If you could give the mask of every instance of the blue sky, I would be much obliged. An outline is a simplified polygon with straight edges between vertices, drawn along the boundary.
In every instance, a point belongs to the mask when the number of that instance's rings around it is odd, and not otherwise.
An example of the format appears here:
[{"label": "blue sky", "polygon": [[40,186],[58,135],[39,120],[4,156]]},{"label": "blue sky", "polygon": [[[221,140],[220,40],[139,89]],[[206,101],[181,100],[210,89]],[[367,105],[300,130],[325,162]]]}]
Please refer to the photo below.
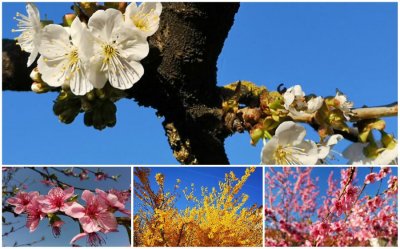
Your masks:
[{"label": "blue sky", "polygon": [[[324,197],[326,197],[326,192],[328,188],[328,177],[333,170],[333,179],[339,182],[341,178],[341,170],[346,168],[340,167],[314,167],[311,173],[311,177],[314,181],[318,177],[319,179],[316,183],[317,189],[319,190],[319,194],[317,198],[317,210],[323,203]],[[362,187],[366,176],[371,172],[371,167],[357,167],[357,171],[355,181],[353,181],[353,185]],[[362,196],[368,195],[375,196],[379,187],[379,182],[375,182],[367,185],[363,192]],[[381,192],[387,189],[387,181],[389,180],[389,176],[383,179],[382,185],[380,190]],[[392,173],[391,175],[398,176],[398,171],[397,167],[391,167]],[[297,175],[293,175],[293,177],[289,180],[294,183],[297,179]],[[379,173],[380,167],[373,167],[373,172]],[[275,168],[275,171],[282,171],[282,168]],[[266,167],[265,171],[267,172],[270,170]],[[315,215],[313,218],[317,218]],[[279,196],[278,199],[279,202]]]},{"label": "blue sky", "polygon": [[[218,61],[218,84],[223,85],[239,80],[249,80],[273,90],[282,82],[288,87],[297,84],[302,85],[306,94],[313,93],[323,96],[334,95],[336,87],[346,94],[350,100],[355,102],[356,107],[388,104],[397,101],[397,3],[242,3]],[[40,95],[17,92],[3,92],[3,164],[176,164],[161,124],[163,118],[157,118],[153,109],[139,107],[133,101],[123,100],[118,102],[117,124],[114,128],[98,131],[84,126],[82,114],[72,125],[61,124],[52,112],[52,102],[56,97],[55,93]],[[258,164],[260,160],[261,142],[255,148],[249,144],[249,135],[246,133],[233,135],[226,140],[226,150],[231,164]],[[16,11],[25,12],[24,3],[3,3],[3,38],[14,38],[15,34],[9,31],[17,25],[12,18]],[[60,22],[62,14],[69,12],[70,3],[38,3],[42,18],[46,12],[49,19]],[[387,131],[397,135],[397,118],[387,118]],[[340,151],[347,147],[348,142],[343,142],[336,147]],[[309,138],[315,139],[317,134],[308,128]],[[338,165],[346,160],[337,160]]]},{"label": "blue sky", "polygon": [[[181,179],[181,183],[178,192],[180,196],[175,206],[180,210],[182,210],[189,206],[193,206],[194,203],[186,200],[182,191],[187,187],[190,194],[191,189],[191,185],[193,182],[195,190],[194,195],[201,201],[201,187],[208,187],[210,192],[213,186],[219,192],[218,182],[224,181],[225,173],[232,171],[235,173],[236,177],[240,178],[244,174],[246,167],[233,167],[231,168],[221,167],[151,167],[151,173],[149,177],[152,189],[155,191],[159,188],[155,180],[155,176],[158,172],[164,174],[165,178],[165,192],[172,192],[177,179]],[[239,197],[243,193],[249,195],[249,198],[244,207],[251,207],[253,204],[262,205],[263,202],[262,197],[262,167],[257,167],[255,171],[247,180],[242,189],[238,194]],[[134,203],[134,212],[137,212],[140,202],[136,197]],[[139,181],[136,177],[133,181]]]},{"label": "blue sky", "polygon": [[[72,219],[66,218],[62,218],[65,223],[61,231],[61,236],[55,239],[52,234],[51,229],[48,225],[47,219],[42,220],[37,230],[32,233],[25,227],[3,238],[3,246],[12,246],[16,240],[20,244],[29,243],[39,239],[44,235],[46,239],[42,242],[34,245],[37,246],[69,246],[69,242],[75,235],[79,233],[79,226]],[[70,184],[76,187],[92,189],[98,188],[106,191],[112,188],[119,190],[125,190],[129,189],[131,182],[131,168],[127,167],[102,167],[102,171],[110,175],[122,175],[117,182],[112,180],[100,181],[95,181],[92,174],[90,174],[91,179],[83,181],[75,178],[65,176],[60,173],[56,173],[57,177],[62,181]],[[13,181],[9,184],[16,184],[27,179],[28,187],[26,191],[39,191],[41,195],[46,195],[51,188],[40,183],[41,177],[36,173],[27,169],[20,169],[16,174]],[[128,236],[124,227],[119,226],[119,232],[113,233],[109,233],[103,236],[106,241],[105,246],[129,246]],[[9,221],[20,222],[14,225],[16,228],[25,224],[26,220],[26,215],[15,218],[9,213],[2,214]],[[86,246],[86,238],[75,242],[81,246]],[[11,226],[3,226],[3,233],[10,230]],[[126,209],[131,209],[131,202],[126,202]],[[85,202],[79,198],[78,202],[84,206]],[[116,216],[126,216],[118,212],[117,211]],[[74,191],[80,195],[82,191],[76,190]],[[74,172],[78,173],[81,171],[75,168]],[[90,168],[92,170],[96,172],[97,168]]]}]

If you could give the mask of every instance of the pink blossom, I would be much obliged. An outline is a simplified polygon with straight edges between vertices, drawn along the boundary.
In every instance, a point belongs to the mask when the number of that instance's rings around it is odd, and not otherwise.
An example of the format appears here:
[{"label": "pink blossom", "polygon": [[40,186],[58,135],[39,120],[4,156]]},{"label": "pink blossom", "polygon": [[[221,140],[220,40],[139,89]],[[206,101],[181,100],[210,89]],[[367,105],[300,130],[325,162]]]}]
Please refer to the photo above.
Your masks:
[{"label": "pink blossom", "polygon": [[40,182],[49,187],[50,186],[55,186],[55,183],[51,182],[53,181],[47,180],[41,180]]},{"label": "pink blossom", "polygon": [[397,176],[391,176],[389,180],[388,181],[388,194],[397,194],[398,190],[398,180]]},{"label": "pink blossom", "polygon": [[381,197],[379,196],[377,196],[372,199],[368,200],[367,203],[368,206],[373,212],[383,204],[383,201]]},{"label": "pink blossom", "polygon": [[51,224],[53,236],[55,237],[59,237],[61,233],[61,228],[63,224],[64,226],[64,222],[60,220],[56,220],[58,221],[55,221]]},{"label": "pink blossom", "polygon": [[81,224],[84,231],[90,233],[97,232],[101,230],[110,231],[115,231],[118,225],[115,216],[108,210],[108,206],[105,202],[103,198],[95,195],[91,192],[87,190],[84,190],[81,197],[86,203],[86,208],[75,202],[69,203],[65,211],[66,214],[74,218],[78,218]]},{"label": "pink blossom", "polygon": [[26,226],[30,231],[31,232],[35,231],[39,224],[40,220],[42,220],[46,215],[46,214],[42,212],[42,208],[40,204],[37,200],[38,199],[33,199],[27,206],[26,208],[27,216]]},{"label": "pink blossom", "polygon": [[368,174],[365,178],[365,179],[364,183],[367,184],[374,183],[378,175],[377,174],[373,172],[373,173]]},{"label": "pink blossom", "polygon": [[[326,195],[319,196],[315,178],[308,174],[301,176],[304,170],[289,167],[281,171],[275,169],[267,170],[266,179],[266,206],[265,210],[266,224],[266,236],[265,240],[267,246],[341,246],[369,246],[369,238],[383,238],[388,240],[388,244],[393,245],[397,242],[398,225],[397,218],[397,177],[392,175],[390,168],[382,168],[379,173],[374,173],[370,175],[369,183],[376,182],[381,177],[389,177],[387,188],[381,184],[374,189],[361,187],[365,180],[356,177],[358,168],[349,168],[341,171],[341,178],[340,185],[334,180],[335,175],[331,173],[327,179]],[[376,192],[379,187],[382,191]]]},{"label": "pink blossom", "polygon": [[38,201],[43,205],[43,207],[42,211],[46,213],[52,213],[56,212],[60,210],[60,211],[64,212],[64,211],[66,207],[66,201],[70,198],[71,198],[74,192],[74,188],[72,187],[69,188],[65,190],[59,187],[55,187],[57,188],[52,188],[48,193],[48,195],[40,197]]},{"label": "pink blossom", "polygon": [[378,181],[387,176],[387,174],[390,174],[391,173],[391,169],[388,167],[381,167],[380,171],[377,178]]},{"label": "pink blossom", "polygon": [[354,200],[357,197],[358,189],[359,188],[349,185],[346,190],[346,193],[345,198],[350,200]]},{"label": "pink blossom", "polygon": [[89,171],[87,170],[82,170],[80,174],[79,175],[81,181],[84,180],[88,179],[90,177],[88,175]]},{"label": "pink blossom", "polygon": [[330,210],[331,213],[335,213],[340,216],[343,213],[344,209],[342,202],[344,201],[334,198],[333,197],[332,202],[333,205]]},{"label": "pink blossom", "polygon": [[104,192],[103,190],[97,189],[95,190],[99,197],[102,198],[109,207],[123,210],[125,207],[125,205],[119,201],[118,197],[116,195],[109,193]]},{"label": "pink blossom", "polygon": [[29,193],[21,191],[22,192],[18,192],[15,197],[12,197],[6,200],[11,205],[15,206],[14,211],[16,214],[20,214],[24,212],[31,201],[39,196],[39,192],[36,191],[30,192]]},{"label": "pink blossom", "polygon": [[100,181],[102,180],[106,180],[108,176],[108,175],[102,172],[97,172],[96,174],[95,172],[96,180]]},{"label": "pink blossom", "polygon": [[113,189],[110,189],[108,192],[108,193],[113,194],[117,197],[120,202],[124,204],[129,200],[131,195],[129,191],[121,191]]},{"label": "pink blossom", "polygon": [[101,245],[105,244],[105,240],[97,233],[95,232],[89,233],[83,232],[85,233],[80,233],[73,237],[73,238],[70,243],[71,244],[75,243],[78,240],[83,238],[87,236],[87,244],[91,246],[103,246]]}]

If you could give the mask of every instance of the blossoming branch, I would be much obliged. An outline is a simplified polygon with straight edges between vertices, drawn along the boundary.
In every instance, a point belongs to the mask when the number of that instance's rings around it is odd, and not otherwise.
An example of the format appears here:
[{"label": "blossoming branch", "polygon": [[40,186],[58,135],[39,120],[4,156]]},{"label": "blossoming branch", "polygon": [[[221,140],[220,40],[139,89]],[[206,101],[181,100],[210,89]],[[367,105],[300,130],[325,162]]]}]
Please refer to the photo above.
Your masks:
[{"label": "blossoming branch", "polygon": [[30,75],[33,80],[32,91],[39,93],[45,93],[56,87],[62,87],[61,92],[54,105],[54,112],[63,123],[71,123],[81,111],[85,111],[85,124],[101,130],[108,126],[114,126],[116,121],[115,115],[116,109],[114,102],[125,96],[123,90],[129,89],[140,80],[144,73],[144,69],[140,61],[148,55],[149,49],[147,38],[157,31],[162,10],[162,3],[149,3],[145,2],[138,6],[134,3],[128,4],[112,4],[101,5],[94,3],[81,3],[75,5],[75,13],[64,15],[64,25],[48,24],[49,21],[41,21],[39,11],[33,3],[26,4],[27,16],[17,12],[18,29],[12,31],[21,33],[16,39],[22,50],[30,53],[27,66],[31,66],[39,55],[37,66]]}]

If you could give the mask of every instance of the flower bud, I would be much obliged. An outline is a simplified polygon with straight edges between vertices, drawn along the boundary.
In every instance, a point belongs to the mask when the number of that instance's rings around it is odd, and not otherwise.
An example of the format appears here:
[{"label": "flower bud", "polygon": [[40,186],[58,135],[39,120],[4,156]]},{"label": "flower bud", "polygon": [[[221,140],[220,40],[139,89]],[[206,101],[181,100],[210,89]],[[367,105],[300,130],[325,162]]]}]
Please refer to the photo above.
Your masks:
[{"label": "flower bud", "polygon": [[85,125],[91,127],[89,126],[93,126],[93,111],[88,111],[90,112],[85,112],[84,117],[84,123]]},{"label": "flower bud", "polygon": [[104,90],[105,89],[95,89],[95,92],[98,98],[103,99],[107,98],[106,97],[106,94]]},{"label": "flower bud", "polygon": [[76,17],[77,16],[73,13],[68,13],[70,14],[65,14],[63,17],[63,26],[67,26],[67,27],[71,26],[73,21]]},{"label": "flower bud", "polygon": [[102,115],[102,111],[97,109],[93,111],[93,118],[92,120],[94,128],[100,130],[104,130],[102,129],[106,128],[106,123],[105,125],[104,120]]},{"label": "flower bud", "polygon": [[251,130],[250,129],[251,144],[253,145],[257,144],[257,143],[259,140],[260,139],[264,136],[264,131],[260,128],[255,128]]},{"label": "flower bud", "polygon": [[41,73],[40,75],[39,71],[37,67],[35,67],[30,74],[30,78],[35,82],[41,83],[43,82],[41,78]]},{"label": "flower bud", "polygon": [[36,93],[45,93],[49,91],[50,89],[50,87],[45,83],[33,82],[31,86],[31,90]]},{"label": "flower bud", "polygon": [[117,109],[115,105],[112,101],[106,101],[102,104],[101,108],[103,120],[105,125],[109,127],[111,127],[115,126],[116,122],[116,113]]},{"label": "flower bud", "polygon": [[65,101],[57,101],[57,99],[54,103],[53,107],[53,111],[55,115],[59,115],[68,108],[68,107]]},{"label": "flower bud", "polygon": [[73,122],[76,117],[79,113],[79,109],[70,108],[61,113],[58,117],[60,121],[66,124],[69,124]]},{"label": "flower bud", "polygon": [[253,124],[258,123],[259,120],[262,114],[261,110],[258,108],[243,108],[241,111],[243,115],[243,120],[246,122]]},{"label": "flower bud", "polygon": [[91,101],[95,100],[96,96],[93,90],[89,92],[85,95],[88,100]]},{"label": "flower bud", "polygon": [[84,112],[87,112],[93,109],[93,104],[85,98],[81,98],[81,107]]}]

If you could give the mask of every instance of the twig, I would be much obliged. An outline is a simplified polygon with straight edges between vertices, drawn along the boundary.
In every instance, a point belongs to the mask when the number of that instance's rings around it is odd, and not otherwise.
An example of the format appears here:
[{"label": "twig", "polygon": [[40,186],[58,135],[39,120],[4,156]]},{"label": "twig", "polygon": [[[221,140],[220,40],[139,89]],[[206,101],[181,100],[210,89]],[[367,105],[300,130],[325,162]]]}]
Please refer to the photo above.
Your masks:
[{"label": "twig", "polygon": [[[44,173],[39,170],[38,170],[34,167],[25,167],[28,169],[32,170],[37,173],[41,175],[43,177],[47,179],[52,179],[56,181],[57,185],[61,187],[61,186],[65,185],[66,186],[72,187],[72,185],[64,182],[58,179],[54,179],[50,177],[50,176],[45,173]],[[95,190],[91,189],[77,187],[73,186],[75,188],[73,189],[83,190],[81,191],[88,190],[92,192],[95,192]]]},{"label": "twig", "polygon": [[[352,182],[355,171],[355,167],[351,167],[351,170],[349,178],[341,192],[338,198],[338,202],[340,200],[344,193],[345,193],[346,189],[351,182]],[[325,218],[325,220],[329,217],[331,213],[329,208],[328,211],[328,212]]]},{"label": "twig", "polygon": [[[365,182],[361,190],[356,199],[353,203],[348,214],[346,214],[345,221],[346,222],[348,218],[351,213],[351,211],[353,208],[355,204],[358,200],[363,192],[367,185]],[[370,173],[372,173],[373,169],[373,167],[370,168]]]}]

